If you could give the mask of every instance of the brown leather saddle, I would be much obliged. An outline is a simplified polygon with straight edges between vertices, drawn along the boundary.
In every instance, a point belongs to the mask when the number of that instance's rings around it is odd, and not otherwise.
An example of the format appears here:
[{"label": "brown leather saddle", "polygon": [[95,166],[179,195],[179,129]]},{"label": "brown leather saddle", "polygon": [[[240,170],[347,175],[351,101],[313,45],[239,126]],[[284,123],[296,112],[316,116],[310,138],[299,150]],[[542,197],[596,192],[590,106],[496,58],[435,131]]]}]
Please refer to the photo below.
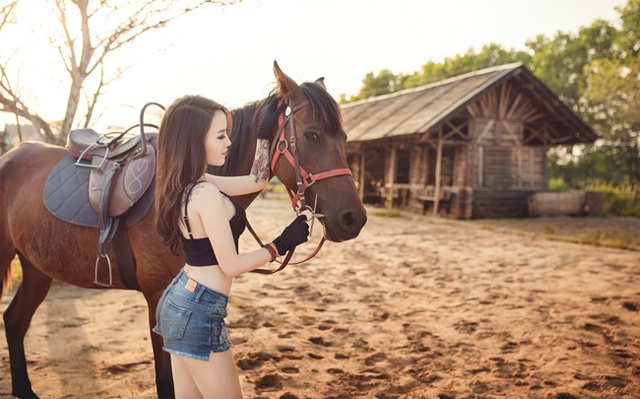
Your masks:
[{"label": "brown leather saddle", "polygon": [[[108,287],[113,286],[111,260],[107,251],[107,246],[118,230],[119,217],[126,213],[145,193],[155,177],[156,163],[155,148],[149,143],[158,135],[154,133],[145,133],[144,128],[149,127],[157,128],[157,126],[144,123],[144,112],[149,105],[156,105],[163,109],[162,105],[155,103],[148,103],[142,108],[139,125],[135,125],[123,132],[100,134],[92,129],[77,129],[70,132],[67,139],[66,147],[71,155],[77,159],[75,166],[89,169],[89,199],[91,206],[98,214],[100,233],[98,245],[98,255],[95,266],[95,283]],[[100,281],[98,274],[101,258],[106,258],[109,275],[109,283]],[[140,135],[130,135],[131,130],[140,127]]]},{"label": "brown leather saddle", "polygon": [[109,134],[100,134],[91,129],[79,129],[70,131],[66,146],[70,153],[79,159],[75,165],[79,167],[85,167],[90,169],[89,185],[89,197],[92,208],[99,213],[102,208],[106,209],[109,217],[118,217],[125,213],[146,191],[155,175],[156,159],[155,151],[148,141],[156,138],[156,134],[142,133],[124,140],[117,140],[109,139]]}]

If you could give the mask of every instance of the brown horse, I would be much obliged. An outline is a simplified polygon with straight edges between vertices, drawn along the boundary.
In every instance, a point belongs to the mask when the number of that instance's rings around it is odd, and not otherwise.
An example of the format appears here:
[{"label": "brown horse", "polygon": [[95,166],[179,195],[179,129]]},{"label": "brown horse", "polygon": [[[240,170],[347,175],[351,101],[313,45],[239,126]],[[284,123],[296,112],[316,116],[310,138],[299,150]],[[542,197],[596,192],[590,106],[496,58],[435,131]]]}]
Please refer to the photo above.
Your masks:
[{"label": "brown horse", "polygon": [[[97,229],[73,225],[56,218],[46,208],[43,202],[43,187],[50,171],[68,152],[64,148],[38,143],[25,142],[0,158],[0,297],[11,280],[11,261],[18,255],[23,271],[23,280],[4,316],[10,359],[13,395],[19,397],[37,397],[32,390],[25,357],[24,338],[34,313],[46,296],[54,279],[85,288],[104,288],[94,284],[94,265],[96,257]],[[274,63],[278,94],[294,108],[298,107],[289,124],[295,128],[300,166],[311,173],[347,168],[344,148],[346,139],[339,106],[327,92],[321,80],[297,84]],[[153,207],[142,220],[128,229],[130,244],[137,266],[137,280],[149,307],[149,325],[155,326],[155,309],[161,293],[185,263],[183,255],[176,256],[163,246],[154,226],[155,211]],[[366,213],[358,196],[352,177],[345,173],[316,182],[305,190],[306,198],[317,198],[317,211],[325,216],[322,221],[327,239],[337,242],[356,238],[366,221]],[[242,175],[250,172],[256,142],[257,118],[264,100],[233,111],[232,149],[229,164],[214,172],[228,175]],[[174,397],[169,357],[162,349],[162,341],[159,335],[151,333],[155,362],[157,391],[160,397]],[[296,180],[294,170],[285,157],[280,157],[272,171],[289,189],[295,189]],[[114,264],[113,288],[126,289]],[[237,198],[245,208],[258,196],[256,194]]]}]

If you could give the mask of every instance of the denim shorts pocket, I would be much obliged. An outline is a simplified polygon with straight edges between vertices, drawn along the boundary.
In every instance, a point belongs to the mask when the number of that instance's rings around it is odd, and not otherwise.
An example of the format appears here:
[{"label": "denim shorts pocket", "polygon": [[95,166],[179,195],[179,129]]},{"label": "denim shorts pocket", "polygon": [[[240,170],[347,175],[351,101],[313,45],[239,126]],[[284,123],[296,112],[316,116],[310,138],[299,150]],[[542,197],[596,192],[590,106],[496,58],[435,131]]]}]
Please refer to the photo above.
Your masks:
[{"label": "denim shorts pocket", "polygon": [[173,303],[170,299],[167,298],[162,309],[161,316],[161,329],[163,340],[178,340],[183,337],[187,323],[192,313],[190,310],[182,308]]}]

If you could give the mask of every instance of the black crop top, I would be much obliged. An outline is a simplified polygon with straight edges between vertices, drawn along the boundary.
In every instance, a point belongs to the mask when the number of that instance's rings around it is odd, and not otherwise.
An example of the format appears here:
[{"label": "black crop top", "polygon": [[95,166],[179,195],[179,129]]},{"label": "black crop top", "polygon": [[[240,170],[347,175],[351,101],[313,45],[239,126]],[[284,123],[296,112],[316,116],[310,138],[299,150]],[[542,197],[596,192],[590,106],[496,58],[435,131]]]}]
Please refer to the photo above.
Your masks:
[{"label": "black crop top", "polygon": [[[190,227],[187,216],[186,201],[183,217],[184,222],[190,238],[186,239],[181,235],[183,247],[187,264],[194,266],[202,266],[217,265],[218,262],[208,237],[194,239],[191,233]],[[234,199],[223,193],[221,193],[231,200],[235,208],[235,215],[229,221],[236,249],[238,252],[238,240],[240,236],[244,231],[246,226],[246,215],[245,211]],[[194,186],[201,182],[198,182],[188,187],[185,198],[188,199]]]}]

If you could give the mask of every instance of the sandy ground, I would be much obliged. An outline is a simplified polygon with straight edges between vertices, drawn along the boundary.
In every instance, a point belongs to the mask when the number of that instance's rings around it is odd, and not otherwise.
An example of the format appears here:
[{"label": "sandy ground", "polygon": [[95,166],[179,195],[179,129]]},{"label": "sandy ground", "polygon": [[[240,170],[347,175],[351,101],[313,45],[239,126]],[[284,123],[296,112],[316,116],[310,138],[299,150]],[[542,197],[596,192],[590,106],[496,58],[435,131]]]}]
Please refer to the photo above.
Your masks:
[{"label": "sandy ground", "polygon": [[[628,219],[543,218],[539,219],[460,222],[415,215],[393,218],[375,216],[376,209],[369,208],[369,222],[355,241],[339,244],[328,243],[316,258],[302,266],[291,266],[274,276],[249,275],[238,278],[232,293],[228,322],[245,398],[557,398],[640,398],[640,251],[558,241],[567,237],[584,242],[618,240],[627,246],[640,247],[640,220]],[[144,298],[137,292],[88,290],[55,283],[44,304],[38,309],[27,336],[27,357],[34,390],[44,398],[155,398],[153,363]],[[275,200],[259,200],[247,211],[252,224],[266,240],[274,237],[293,217],[288,204]],[[2,324],[0,334],[0,397],[11,396],[8,353]],[[0,302],[0,314],[7,307],[15,292],[15,287]],[[248,234],[242,240],[241,249],[256,248]],[[311,252],[310,245],[300,248],[300,254]]]}]

